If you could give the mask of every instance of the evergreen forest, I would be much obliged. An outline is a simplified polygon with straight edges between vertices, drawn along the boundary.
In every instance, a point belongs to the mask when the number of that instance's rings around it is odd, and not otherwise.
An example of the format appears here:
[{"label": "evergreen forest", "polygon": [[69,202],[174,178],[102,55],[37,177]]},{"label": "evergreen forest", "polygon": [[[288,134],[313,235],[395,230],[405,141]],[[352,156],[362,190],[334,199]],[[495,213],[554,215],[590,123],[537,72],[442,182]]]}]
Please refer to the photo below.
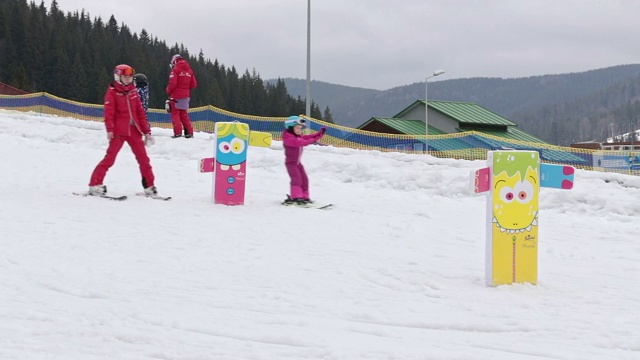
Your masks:
[{"label": "evergreen forest", "polygon": [[[245,70],[241,75],[234,66],[227,66],[207,58],[202,50],[195,56],[181,44],[169,45],[142,29],[139,34],[132,32],[126,24],[118,24],[113,15],[105,22],[99,15],[93,18],[83,10],[65,14],[59,9],[57,1],[53,0],[48,10],[42,1],[39,6],[34,1],[18,0],[0,0],[0,82],[28,92],[46,92],[59,97],[85,103],[102,104],[107,87],[112,80],[113,67],[122,63],[130,65],[149,79],[151,108],[163,108],[166,97],[165,89],[169,76],[169,63],[172,55],[177,54],[188,60],[198,81],[198,87],[191,92],[191,107],[211,105],[229,111],[242,114],[260,116],[280,117],[306,113],[306,102],[299,96],[295,98],[289,95],[284,81],[267,82],[262,80],[256,71]],[[316,103],[311,103],[311,117],[332,122],[331,112],[327,105],[323,113]]]}]

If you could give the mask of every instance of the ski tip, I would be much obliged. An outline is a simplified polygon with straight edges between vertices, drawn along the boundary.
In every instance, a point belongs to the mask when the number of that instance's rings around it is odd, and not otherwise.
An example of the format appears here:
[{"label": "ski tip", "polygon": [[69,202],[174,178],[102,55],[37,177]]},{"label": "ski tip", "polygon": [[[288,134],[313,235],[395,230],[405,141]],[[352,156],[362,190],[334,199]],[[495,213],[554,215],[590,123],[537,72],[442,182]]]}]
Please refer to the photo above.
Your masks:
[{"label": "ski tip", "polygon": [[172,199],[172,197],[166,197],[155,195],[148,195],[143,192],[138,192],[137,191],[136,196],[139,196],[157,200],[167,201]]},{"label": "ski tip", "polygon": [[118,201],[122,201],[127,200],[128,196],[120,196],[100,195],[93,195],[87,192],[72,192],[72,194],[77,196],[92,197],[100,198]]},{"label": "ski tip", "polygon": [[100,197],[112,200],[119,201],[123,201],[128,199],[128,197],[126,196],[112,197],[114,196],[100,196]]},{"label": "ski tip", "polygon": [[315,203],[307,204],[302,204],[290,203],[282,202],[281,205],[286,206],[304,208],[325,209],[333,208],[334,204],[319,204]]}]

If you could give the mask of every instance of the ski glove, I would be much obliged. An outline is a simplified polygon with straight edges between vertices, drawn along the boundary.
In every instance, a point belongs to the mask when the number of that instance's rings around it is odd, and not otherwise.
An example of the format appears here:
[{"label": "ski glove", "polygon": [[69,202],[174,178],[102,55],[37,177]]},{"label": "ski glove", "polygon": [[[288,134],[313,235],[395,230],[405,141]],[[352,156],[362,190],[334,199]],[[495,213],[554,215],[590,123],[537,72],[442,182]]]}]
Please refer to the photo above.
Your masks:
[{"label": "ski glove", "polygon": [[319,131],[324,135],[327,129],[327,128],[323,126],[324,127],[321,127]]},{"label": "ski glove", "polygon": [[171,113],[171,103],[172,99],[167,99],[165,103],[165,110],[169,113]]},{"label": "ski glove", "polygon": [[145,137],[145,140],[144,141],[146,146],[149,147],[155,144],[155,140],[151,134],[147,134],[143,137]]},{"label": "ski glove", "polygon": [[109,141],[113,139],[114,137],[114,133],[112,132],[107,132],[107,138]]}]

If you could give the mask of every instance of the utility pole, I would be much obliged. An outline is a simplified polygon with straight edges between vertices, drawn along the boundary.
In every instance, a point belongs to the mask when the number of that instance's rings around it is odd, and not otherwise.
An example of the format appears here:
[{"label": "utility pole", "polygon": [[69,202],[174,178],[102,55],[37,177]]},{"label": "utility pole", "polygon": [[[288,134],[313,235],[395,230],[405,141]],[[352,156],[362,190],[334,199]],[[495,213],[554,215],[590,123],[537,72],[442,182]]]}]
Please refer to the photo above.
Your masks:
[{"label": "utility pole", "polygon": [[310,70],[310,6],[311,0],[308,0],[307,19],[307,57],[306,80],[306,115],[309,119],[311,115],[311,88],[310,83],[311,79]]}]

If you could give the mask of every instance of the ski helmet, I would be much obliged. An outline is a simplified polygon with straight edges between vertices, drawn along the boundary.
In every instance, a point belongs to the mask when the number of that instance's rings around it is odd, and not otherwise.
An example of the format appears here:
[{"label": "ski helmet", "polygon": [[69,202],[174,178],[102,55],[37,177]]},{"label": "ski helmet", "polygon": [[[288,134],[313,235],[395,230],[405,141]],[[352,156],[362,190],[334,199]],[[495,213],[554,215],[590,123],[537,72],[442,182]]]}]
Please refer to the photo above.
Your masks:
[{"label": "ski helmet", "polygon": [[139,73],[134,76],[134,82],[139,83],[147,83],[147,79],[146,75],[142,74],[143,73]]},{"label": "ski helmet", "polygon": [[299,124],[300,125],[305,126],[306,120],[302,118],[299,116],[291,116],[284,121],[285,129],[290,129]]},{"label": "ski helmet", "polygon": [[124,64],[120,64],[115,67],[113,72],[115,81],[121,81],[120,77],[124,75],[125,76],[134,76],[135,72],[135,71],[131,66]]},{"label": "ski helmet", "polygon": [[181,55],[180,54],[176,54],[174,55],[173,55],[170,62],[170,66],[172,69],[174,68],[176,63],[178,59],[182,59]]}]

